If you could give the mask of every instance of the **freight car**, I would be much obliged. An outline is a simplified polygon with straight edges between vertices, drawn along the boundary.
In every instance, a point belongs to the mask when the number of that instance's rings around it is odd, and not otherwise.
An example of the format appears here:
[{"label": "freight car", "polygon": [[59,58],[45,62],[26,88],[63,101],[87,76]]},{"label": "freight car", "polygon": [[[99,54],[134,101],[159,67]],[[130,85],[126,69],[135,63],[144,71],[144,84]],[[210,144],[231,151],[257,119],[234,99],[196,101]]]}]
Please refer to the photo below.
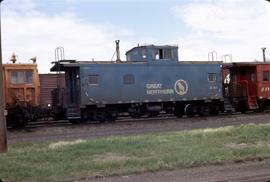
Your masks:
[{"label": "freight car", "polygon": [[54,107],[52,111],[53,105],[53,100],[52,93],[57,87],[59,90],[63,90],[65,86],[64,81],[65,78],[63,74],[39,74],[37,67],[36,58],[32,59],[33,63],[17,63],[16,55],[14,53],[11,59],[12,63],[3,64],[4,91],[5,101],[5,105],[7,112],[7,125],[10,127],[22,127],[26,126],[29,122],[33,122],[39,119],[47,119],[53,117],[58,116],[63,113],[63,110],[58,110]]},{"label": "freight car", "polygon": [[57,61],[50,71],[65,72],[66,80],[66,118],[72,122],[86,121],[90,120],[99,121],[113,121],[117,118],[119,113],[128,113],[132,117],[139,117],[143,115],[156,116],[161,112],[172,113],[179,118],[184,115],[204,115],[210,113],[217,113],[221,110],[224,110],[222,86],[221,62],[178,62],[178,46],[168,45],[161,46],[151,45],[144,45],[135,47],[126,53],[127,61],[121,62],[119,56],[117,56],[117,62],[105,61],[91,61],[61,60]]},{"label": "freight car", "polygon": [[7,122],[8,126],[17,127],[21,127],[26,125],[28,121],[33,121],[37,119],[40,112],[38,107],[40,103],[39,100],[40,89],[40,85],[38,73],[37,66],[35,58],[33,59],[33,63],[17,64],[15,62],[17,61],[14,53],[11,60],[13,63],[9,64],[3,64],[4,91],[5,99],[7,114]]},{"label": "freight car", "polygon": [[[43,119],[48,119],[53,118],[56,120],[60,119],[64,119],[63,112],[65,112],[64,108],[65,104],[65,91],[64,93],[65,85],[65,75],[62,73],[55,74],[49,73],[51,74],[39,74],[40,84],[40,108],[42,109],[43,113]],[[54,103],[62,103],[59,105],[54,105]],[[60,99],[58,100],[53,100],[55,99]]]},{"label": "freight car", "polygon": [[231,63],[223,64],[223,77],[224,81],[223,85],[224,89],[224,98],[228,100],[236,111],[246,112],[248,110],[262,111],[270,106],[270,80],[269,76],[270,68],[270,63],[262,62],[243,62],[241,63]]},{"label": "freight car", "polygon": [[186,61],[178,62],[178,46],[166,45],[162,46],[146,45],[134,47],[126,53],[127,61],[121,62],[119,54],[119,46],[117,41],[117,61],[85,61],[67,60],[63,58],[63,52],[59,52],[61,59],[56,61],[50,71],[56,71],[56,74],[38,74],[36,59],[32,59],[34,63],[16,64],[16,56],[12,55],[13,64],[4,64],[4,87],[8,125],[14,127],[23,127],[30,121],[34,121],[39,118],[50,117],[57,119],[67,119],[73,123],[84,121],[113,121],[117,118],[119,113],[127,113],[132,117],[139,117],[146,115],[151,117],[156,116],[161,112],[173,114],[178,117],[186,116],[216,114],[220,112],[245,112],[249,110],[264,111],[270,104],[270,82],[269,77],[270,63],[261,63],[257,62],[249,63],[245,62],[239,63],[224,63],[216,61],[194,62]]}]

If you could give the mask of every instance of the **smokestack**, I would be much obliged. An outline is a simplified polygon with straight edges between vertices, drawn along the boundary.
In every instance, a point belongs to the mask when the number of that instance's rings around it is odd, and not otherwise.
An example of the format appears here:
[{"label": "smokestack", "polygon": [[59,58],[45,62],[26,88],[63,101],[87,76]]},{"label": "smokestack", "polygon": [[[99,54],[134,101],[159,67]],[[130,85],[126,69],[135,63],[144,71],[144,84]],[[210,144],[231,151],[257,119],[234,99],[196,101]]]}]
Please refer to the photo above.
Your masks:
[{"label": "smokestack", "polygon": [[266,62],[266,58],[265,53],[266,47],[264,47],[262,48],[263,56],[263,62]]},{"label": "smokestack", "polygon": [[116,45],[116,58],[117,56],[116,62],[121,62],[120,55],[120,51],[119,46],[120,40],[117,40],[115,41]]}]

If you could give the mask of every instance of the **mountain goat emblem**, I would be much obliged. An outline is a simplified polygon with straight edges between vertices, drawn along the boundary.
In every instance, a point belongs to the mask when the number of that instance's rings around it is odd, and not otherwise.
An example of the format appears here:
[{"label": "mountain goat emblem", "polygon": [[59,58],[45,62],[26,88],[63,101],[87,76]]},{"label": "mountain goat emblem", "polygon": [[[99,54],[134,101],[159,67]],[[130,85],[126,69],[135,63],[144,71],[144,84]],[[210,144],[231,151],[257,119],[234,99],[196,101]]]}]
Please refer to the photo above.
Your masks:
[{"label": "mountain goat emblem", "polygon": [[188,91],[188,85],[186,81],[181,79],[179,81],[178,79],[175,83],[175,92],[180,95],[185,95]]}]

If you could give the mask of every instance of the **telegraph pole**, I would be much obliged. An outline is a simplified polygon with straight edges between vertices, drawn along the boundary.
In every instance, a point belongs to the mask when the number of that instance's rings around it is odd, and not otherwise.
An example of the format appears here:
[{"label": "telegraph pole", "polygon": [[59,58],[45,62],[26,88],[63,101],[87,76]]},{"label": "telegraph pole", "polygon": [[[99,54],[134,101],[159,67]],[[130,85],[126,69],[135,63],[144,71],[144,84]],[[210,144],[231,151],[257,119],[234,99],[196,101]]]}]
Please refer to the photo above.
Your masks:
[{"label": "telegraph pole", "polygon": [[7,132],[5,114],[4,115],[5,107],[4,97],[3,78],[3,74],[2,57],[2,46],[1,29],[1,4],[3,0],[0,0],[0,153],[8,152],[7,151]]}]

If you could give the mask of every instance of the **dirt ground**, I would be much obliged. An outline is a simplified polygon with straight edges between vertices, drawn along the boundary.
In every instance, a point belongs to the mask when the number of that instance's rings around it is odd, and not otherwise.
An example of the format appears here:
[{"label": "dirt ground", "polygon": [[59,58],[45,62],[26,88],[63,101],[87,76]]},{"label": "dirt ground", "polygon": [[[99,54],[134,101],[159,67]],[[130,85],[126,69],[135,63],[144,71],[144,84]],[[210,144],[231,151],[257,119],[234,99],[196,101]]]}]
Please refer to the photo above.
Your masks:
[{"label": "dirt ground", "polygon": [[270,158],[262,161],[253,161],[237,163],[228,163],[224,165],[216,165],[197,167],[185,169],[180,169],[168,171],[150,172],[145,173],[128,175],[108,177],[96,177],[88,178],[73,180],[71,181],[84,182],[270,182]]}]

